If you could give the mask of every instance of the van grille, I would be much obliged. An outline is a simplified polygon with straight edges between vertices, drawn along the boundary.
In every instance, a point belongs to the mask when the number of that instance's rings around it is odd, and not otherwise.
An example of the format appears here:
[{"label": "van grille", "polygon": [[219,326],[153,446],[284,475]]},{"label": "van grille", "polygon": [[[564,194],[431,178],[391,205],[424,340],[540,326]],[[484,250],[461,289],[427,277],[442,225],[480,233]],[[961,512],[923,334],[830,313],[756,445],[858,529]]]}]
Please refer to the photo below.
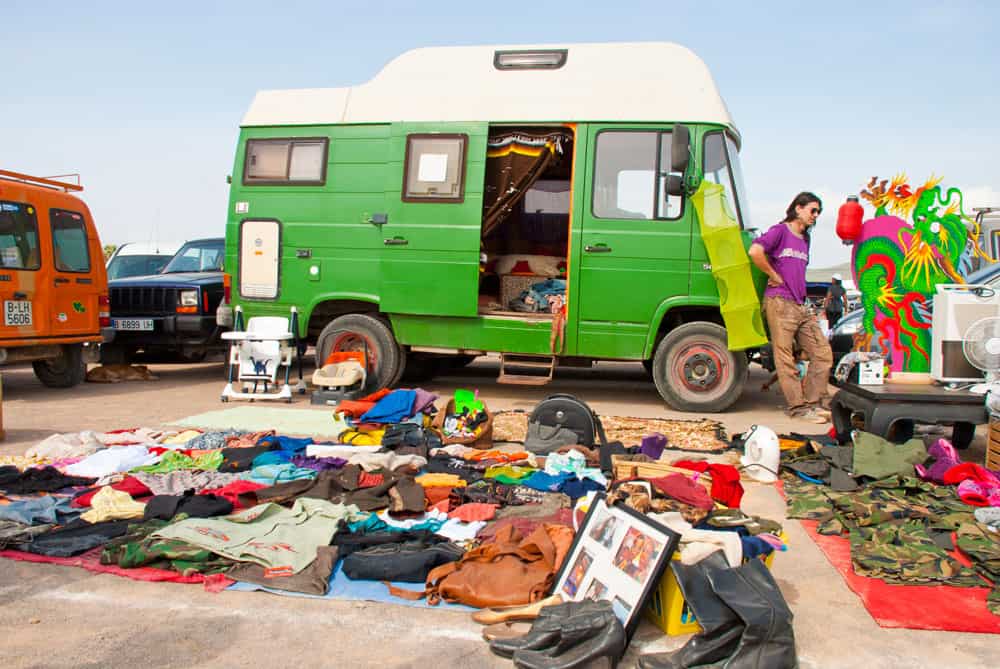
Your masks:
[{"label": "van grille", "polygon": [[110,293],[111,311],[112,315],[144,315],[148,316],[165,315],[171,315],[175,313],[178,300],[178,289],[174,288],[152,287],[112,287]]}]

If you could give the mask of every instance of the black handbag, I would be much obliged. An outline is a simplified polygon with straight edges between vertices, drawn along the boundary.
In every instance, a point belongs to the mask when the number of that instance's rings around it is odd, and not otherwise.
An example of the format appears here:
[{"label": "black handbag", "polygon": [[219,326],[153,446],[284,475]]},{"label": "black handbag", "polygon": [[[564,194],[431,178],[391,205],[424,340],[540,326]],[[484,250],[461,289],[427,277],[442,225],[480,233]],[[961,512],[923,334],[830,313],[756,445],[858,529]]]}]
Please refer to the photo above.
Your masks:
[{"label": "black handbag", "polygon": [[[538,404],[529,416],[528,423],[528,435],[537,434],[543,437],[550,433],[552,442],[558,440],[560,431],[550,429],[555,428],[572,431],[577,437],[577,444],[590,448],[595,446],[595,442],[599,442],[602,471],[608,472],[612,470],[611,455],[626,452],[621,442],[608,443],[600,417],[584,402],[571,394],[556,394],[550,396]],[[548,448],[550,444],[540,441],[535,444],[536,448]],[[534,444],[529,444],[526,437],[525,446],[526,450],[532,450]],[[558,445],[548,451],[555,450]],[[538,426],[533,430],[532,425]]]}]

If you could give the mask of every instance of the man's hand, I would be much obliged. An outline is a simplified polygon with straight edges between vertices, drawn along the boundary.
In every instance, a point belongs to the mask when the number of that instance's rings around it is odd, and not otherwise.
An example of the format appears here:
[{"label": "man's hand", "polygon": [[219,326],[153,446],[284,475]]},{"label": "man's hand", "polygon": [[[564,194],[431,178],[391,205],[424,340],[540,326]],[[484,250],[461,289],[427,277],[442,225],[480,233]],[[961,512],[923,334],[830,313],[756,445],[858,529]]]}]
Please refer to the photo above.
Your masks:
[{"label": "man's hand", "polygon": [[773,287],[783,286],[784,282],[781,276],[776,273],[769,277],[768,282],[768,286]]}]

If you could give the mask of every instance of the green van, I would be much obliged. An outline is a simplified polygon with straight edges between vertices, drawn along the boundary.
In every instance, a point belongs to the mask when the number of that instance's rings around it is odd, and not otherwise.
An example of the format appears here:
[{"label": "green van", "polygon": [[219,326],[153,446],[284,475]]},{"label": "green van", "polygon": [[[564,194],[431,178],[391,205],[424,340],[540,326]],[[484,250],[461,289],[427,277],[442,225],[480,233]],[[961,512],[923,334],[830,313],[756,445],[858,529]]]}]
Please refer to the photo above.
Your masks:
[{"label": "green van", "polygon": [[259,91],[243,120],[234,163],[226,236],[231,299],[220,307],[220,322],[231,322],[233,305],[240,305],[245,315],[286,315],[296,306],[302,333],[315,346],[318,365],[333,351],[366,350],[372,375],[380,388],[439,365],[462,364],[486,352],[501,353],[501,382],[545,383],[556,365],[589,365],[598,360],[643,361],[666,402],[680,411],[723,412],[738,399],[747,376],[748,352],[729,350],[715,279],[690,197],[704,180],[720,185],[732,217],[740,223],[745,248],[752,239],[739,160],[740,136],[705,64],[687,48],[667,43],[611,43],[536,47],[458,47],[417,49],[397,57],[369,82],[350,88]]}]

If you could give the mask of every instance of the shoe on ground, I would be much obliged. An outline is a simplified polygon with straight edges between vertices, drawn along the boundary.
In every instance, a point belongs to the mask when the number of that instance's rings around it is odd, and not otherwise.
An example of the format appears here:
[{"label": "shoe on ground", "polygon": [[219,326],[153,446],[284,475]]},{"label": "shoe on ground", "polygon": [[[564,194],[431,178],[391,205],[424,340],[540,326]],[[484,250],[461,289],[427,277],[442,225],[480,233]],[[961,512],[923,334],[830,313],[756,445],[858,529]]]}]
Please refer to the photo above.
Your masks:
[{"label": "shoe on ground", "polygon": [[816,424],[826,424],[831,422],[830,416],[822,414],[814,408],[810,408],[805,410],[793,413],[792,418],[799,420]]}]

